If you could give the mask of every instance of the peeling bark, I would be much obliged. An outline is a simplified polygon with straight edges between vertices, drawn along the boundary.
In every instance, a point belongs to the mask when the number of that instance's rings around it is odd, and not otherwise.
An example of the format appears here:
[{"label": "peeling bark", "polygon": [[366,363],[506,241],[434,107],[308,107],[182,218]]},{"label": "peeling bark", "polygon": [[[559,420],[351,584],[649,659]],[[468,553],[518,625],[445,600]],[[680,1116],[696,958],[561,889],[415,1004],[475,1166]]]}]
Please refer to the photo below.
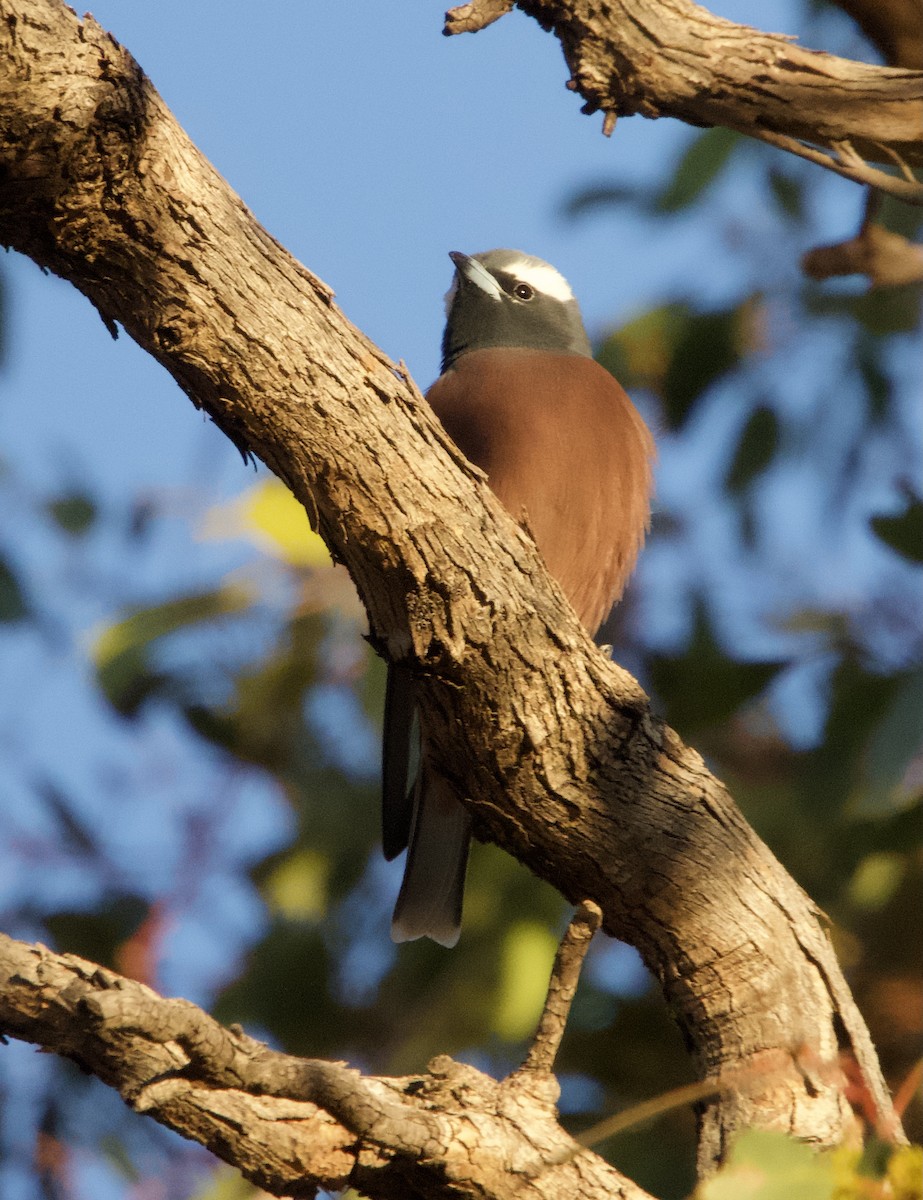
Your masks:
[{"label": "peeling bark", "polygon": [[[854,1123],[836,1061],[841,1050],[856,1057],[886,1129],[900,1136],[867,1030],[847,988],[816,909],[753,832],[701,758],[653,715],[639,685],[594,647],[548,575],[534,546],[448,439],[412,382],[344,318],[328,289],[274,241],[186,137],[134,60],[89,17],[81,21],[58,0],[0,0],[0,239],[81,289],[111,327],[121,324],[236,443],[259,457],[289,485],[358,586],[377,646],[415,671],[432,748],[447,779],[471,809],[481,835],[497,842],[574,901],[598,902],[606,931],[636,945],[660,981],[703,1079],[745,1070],[755,1084],[702,1103],[699,1163],[704,1173],[722,1158],[730,1136],[744,1125],[785,1129],[820,1146],[839,1142]],[[208,1095],[183,1075],[167,1081],[195,1111],[158,1100],[156,1116],[237,1163],[236,1153],[272,1133],[273,1119],[208,1116]],[[138,1067],[125,1077],[115,1057],[100,1060],[100,1074],[125,1094],[183,1059],[141,1048]],[[95,1018],[86,1005],[59,1012],[61,1053],[81,1047]],[[298,1110],[297,1118],[329,1142],[331,1155],[349,1154],[356,1122],[328,1129],[329,1118]],[[351,1179],[369,1192],[379,1152],[363,1146]],[[439,1101],[467,1118],[468,1087],[447,1083]],[[44,974],[37,1021],[65,981]],[[283,1170],[273,1148],[262,1176],[249,1158],[241,1168],[259,1180]],[[593,1194],[582,1187],[552,1187],[548,1195]],[[611,1195],[638,1195],[606,1175]],[[446,1167],[441,1160],[424,1164],[434,1181]],[[560,1134],[538,1130],[534,1136],[555,1146]],[[67,963],[86,982],[93,969]],[[456,1126],[445,1125],[446,1157]]]}]

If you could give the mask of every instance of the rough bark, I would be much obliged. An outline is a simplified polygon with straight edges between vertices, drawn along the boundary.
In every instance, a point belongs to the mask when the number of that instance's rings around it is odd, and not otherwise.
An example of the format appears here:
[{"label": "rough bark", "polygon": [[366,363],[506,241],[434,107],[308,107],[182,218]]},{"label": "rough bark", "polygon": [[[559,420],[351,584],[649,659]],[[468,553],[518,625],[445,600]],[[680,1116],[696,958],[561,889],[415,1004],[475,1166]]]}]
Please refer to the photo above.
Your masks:
[{"label": "rough bark", "polygon": [[71,955],[54,955],[41,946],[30,946],[0,935],[0,1029],[70,1058],[115,1088],[131,1107],[207,1147],[273,1196],[313,1196],[317,1188],[336,1190],[352,1186],[373,1197],[452,1196],[458,1200],[542,1200],[575,1195],[590,1200],[651,1200],[647,1194],[573,1139],[556,1123],[554,1078],[540,1071],[521,1070],[501,1082],[447,1058],[435,1059],[426,1075],[401,1078],[368,1078],[342,1064],[293,1058],[272,1051],[239,1031],[226,1029],[188,1001],[161,998],[145,986]]},{"label": "rough bark", "polygon": [[[700,1167],[706,1171],[723,1156],[730,1135],[743,1125],[782,1128],[824,1146],[839,1141],[853,1122],[836,1062],[840,1050],[855,1055],[886,1129],[897,1127],[873,1049],[815,908],[757,837],[700,758],[654,716],[640,687],[592,645],[545,570],[532,542],[495,500],[481,475],[460,457],[409,379],[344,318],[327,289],[272,239],[185,136],[135,61],[89,17],[82,22],[58,0],[0,0],[0,239],[71,282],[92,300],[111,329],[118,322],[236,442],[261,458],[289,485],[358,586],[377,646],[415,670],[431,742],[447,778],[471,808],[482,835],[498,842],[571,899],[598,902],[606,931],[637,945],[664,988],[703,1079],[744,1070],[753,1084],[710,1100],[701,1108]],[[68,1010],[62,1045],[94,1035],[98,1020],[85,1005]],[[225,1153],[221,1136],[206,1119],[176,1121],[176,1126]],[[131,1092],[112,1056],[103,1077]],[[452,1091],[462,1118],[468,1092]]]},{"label": "rough bark", "polygon": [[[801,47],[785,35],[769,34],[716,16],[689,0],[517,0],[517,6],[559,37],[571,77],[567,85],[585,98],[585,112],[604,112],[606,133],[620,116],[675,117],[694,125],[727,127],[812,160],[856,182],[871,184],[912,203],[923,204],[923,187],[910,176],[890,176],[864,160],[923,164],[923,72],[859,63]],[[475,0],[447,13],[446,33],[472,32],[494,21],[513,6],[512,0]]]}]

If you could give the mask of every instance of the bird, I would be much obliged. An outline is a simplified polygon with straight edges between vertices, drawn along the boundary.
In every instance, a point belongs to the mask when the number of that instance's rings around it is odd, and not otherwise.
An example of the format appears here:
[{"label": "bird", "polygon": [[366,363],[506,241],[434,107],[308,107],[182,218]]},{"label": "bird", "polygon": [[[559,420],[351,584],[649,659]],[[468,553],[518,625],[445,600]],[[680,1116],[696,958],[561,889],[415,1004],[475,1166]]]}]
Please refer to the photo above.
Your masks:
[{"label": "bird", "polygon": [[[485,473],[488,485],[515,520],[524,520],[547,566],[590,635],[594,636],[625,587],[649,528],[655,447],[652,436],[637,409],[611,373],[595,361],[577,302],[567,280],[549,263],[521,251],[498,249],[472,255],[450,252],[455,272],[446,298],[441,373],[425,395],[444,428],[465,456]],[[458,941],[471,828],[469,812],[427,758],[425,728],[417,734],[412,671],[405,663],[390,663],[387,675],[382,762],[382,848],[389,861],[408,848],[403,879],[392,920],[391,937],[398,943],[425,936],[449,948]],[[411,770],[418,746],[415,778]]]}]

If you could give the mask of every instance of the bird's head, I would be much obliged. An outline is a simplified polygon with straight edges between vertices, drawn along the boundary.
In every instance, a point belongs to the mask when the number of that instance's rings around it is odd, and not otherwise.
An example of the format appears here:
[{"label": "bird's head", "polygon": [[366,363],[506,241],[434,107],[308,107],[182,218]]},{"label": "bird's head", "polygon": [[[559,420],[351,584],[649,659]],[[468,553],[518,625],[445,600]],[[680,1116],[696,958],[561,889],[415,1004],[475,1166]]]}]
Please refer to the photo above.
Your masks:
[{"label": "bird's head", "polygon": [[450,256],[455,266],[455,276],[446,298],[447,321],[443,338],[443,371],[447,370],[464,353],[488,348],[529,349],[591,357],[591,349],[578,306],[568,283],[554,267],[540,259],[519,251],[498,249],[471,256],[452,251]]}]

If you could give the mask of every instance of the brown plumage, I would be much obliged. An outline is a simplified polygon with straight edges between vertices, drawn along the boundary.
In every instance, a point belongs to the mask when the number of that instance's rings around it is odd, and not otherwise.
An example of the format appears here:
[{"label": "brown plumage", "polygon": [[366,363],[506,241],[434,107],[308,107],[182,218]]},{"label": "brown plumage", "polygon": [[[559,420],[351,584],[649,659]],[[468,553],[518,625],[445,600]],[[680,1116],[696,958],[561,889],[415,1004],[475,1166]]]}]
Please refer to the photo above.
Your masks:
[{"label": "brown plumage", "polygon": [[[494,251],[471,258],[453,253],[457,278],[448,297],[443,372],[426,396],[460,450],[486,473],[490,487],[515,519],[525,521],[547,565],[589,633],[594,635],[626,585],[649,524],[654,447],[650,432],[620,385],[593,359],[578,310],[566,282],[549,264],[514,251]],[[470,829],[470,816],[428,761],[425,728],[421,735],[420,761],[413,789],[407,789],[414,710],[412,677],[406,665],[389,666],[383,753],[383,848],[389,859],[409,844],[407,864],[392,923],[392,935],[398,942],[426,935],[450,947],[458,938]]]},{"label": "brown plumage", "polygon": [[464,454],[487,474],[489,486],[516,520],[524,516],[546,564],[589,633],[594,635],[623,591],[643,542],[649,519],[653,441],[646,425],[617,381],[593,359],[526,349],[485,349],[465,354],[428,389],[427,398],[445,428]]}]

